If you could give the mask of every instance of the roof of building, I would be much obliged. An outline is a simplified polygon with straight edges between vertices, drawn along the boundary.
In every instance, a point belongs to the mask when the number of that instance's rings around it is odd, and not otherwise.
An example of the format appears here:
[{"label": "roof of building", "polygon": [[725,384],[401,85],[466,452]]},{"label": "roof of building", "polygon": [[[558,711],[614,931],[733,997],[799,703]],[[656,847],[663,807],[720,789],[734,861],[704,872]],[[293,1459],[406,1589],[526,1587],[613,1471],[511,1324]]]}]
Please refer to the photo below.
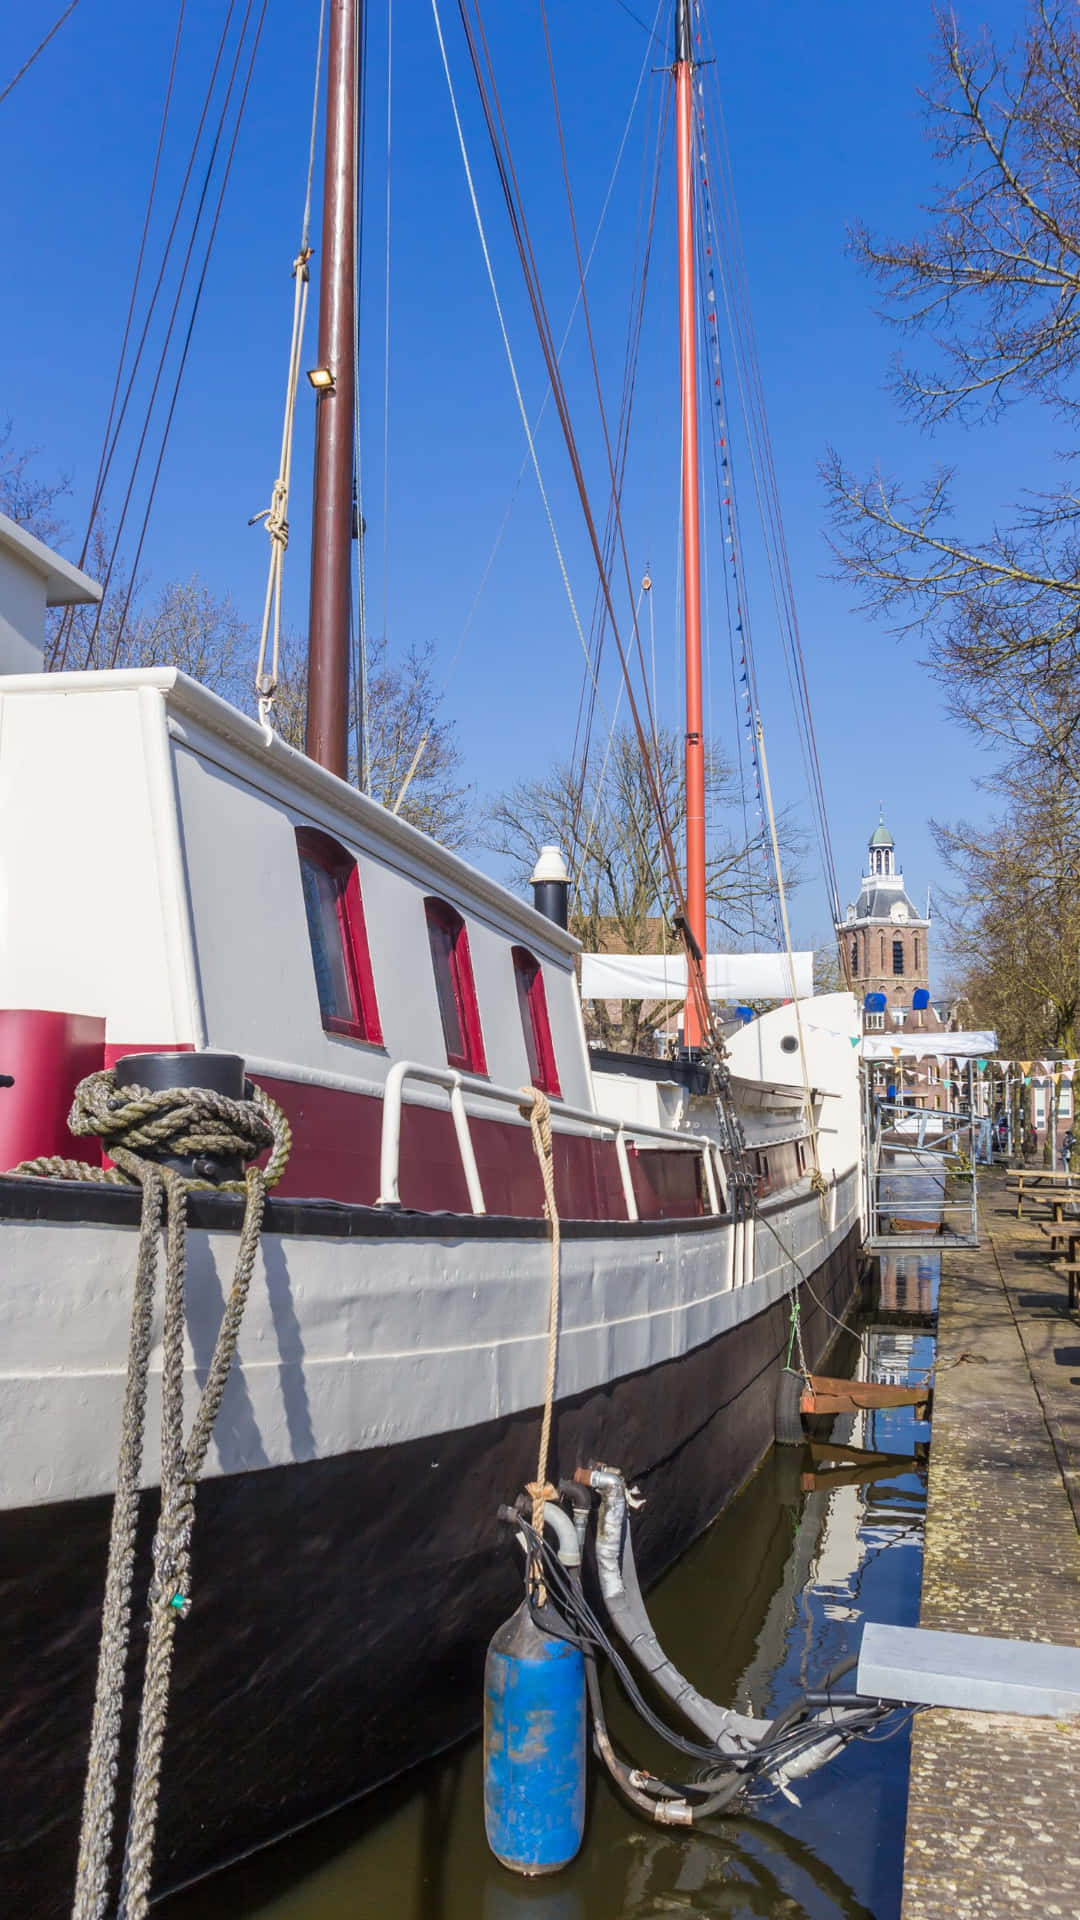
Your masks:
[{"label": "roof of building", "polygon": [[0,512],[0,550],[6,551],[27,569],[45,580],[47,606],[83,604],[92,604],[101,600],[104,588],[12,519]]},{"label": "roof of building", "polygon": [[886,921],[891,920],[894,907],[900,902],[905,906],[907,920],[921,923],[925,920],[902,886],[883,887],[871,880],[863,883],[855,905],[855,917],[860,920],[864,919]]},{"label": "roof of building", "polygon": [[879,824],[870,837],[869,846],[873,848],[882,847],[895,848],[895,843],[889,830],[884,826],[883,821],[879,819]]}]

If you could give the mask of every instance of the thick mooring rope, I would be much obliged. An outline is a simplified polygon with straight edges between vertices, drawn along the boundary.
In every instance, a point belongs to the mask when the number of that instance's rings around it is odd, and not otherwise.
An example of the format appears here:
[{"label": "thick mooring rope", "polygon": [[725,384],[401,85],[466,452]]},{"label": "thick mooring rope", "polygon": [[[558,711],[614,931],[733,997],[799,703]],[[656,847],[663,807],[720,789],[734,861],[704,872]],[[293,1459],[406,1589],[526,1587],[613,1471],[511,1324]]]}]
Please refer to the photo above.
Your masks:
[{"label": "thick mooring rope", "polygon": [[521,1090],[544,1189],[544,1212],[551,1229],[550,1243],[551,1257],[546,1374],[544,1400],[536,1479],[525,1488],[532,1498],[532,1526],[542,1537],[546,1499],[555,1498],[555,1489],[548,1483],[548,1463],[555,1392],[560,1321],[561,1235],[555,1192],[553,1156],[553,1138],[550,1103],[544,1091],[531,1086]]},{"label": "thick mooring rope", "polygon": [[[55,1156],[24,1162],[14,1172],[117,1183],[126,1177],[142,1187],[142,1210],[95,1697],[72,1920],[104,1920],[109,1903],[117,1773],[128,1645],[159,1233],[167,1215],[162,1388],[161,1493],[149,1599],[150,1620],[133,1780],[117,1920],[142,1920],[148,1909],[174,1631],[191,1607],[190,1557],[196,1482],[203,1466],[235,1352],[257,1252],[266,1192],[280,1178],[292,1143],[288,1122],[271,1098],[257,1088],[252,1099],[237,1101],[203,1088],[116,1089],[114,1073],[101,1071],[79,1083],[68,1123],[71,1133],[101,1137],[120,1173]],[[144,1157],[146,1152],[239,1157],[249,1161],[270,1147],[266,1170],[248,1165],[243,1182],[220,1182],[224,1190],[245,1192],[246,1202],[234,1277],[188,1442],[183,1439],[184,1296],[188,1191],[216,1187],[211,1179],[191,1179]]]}]

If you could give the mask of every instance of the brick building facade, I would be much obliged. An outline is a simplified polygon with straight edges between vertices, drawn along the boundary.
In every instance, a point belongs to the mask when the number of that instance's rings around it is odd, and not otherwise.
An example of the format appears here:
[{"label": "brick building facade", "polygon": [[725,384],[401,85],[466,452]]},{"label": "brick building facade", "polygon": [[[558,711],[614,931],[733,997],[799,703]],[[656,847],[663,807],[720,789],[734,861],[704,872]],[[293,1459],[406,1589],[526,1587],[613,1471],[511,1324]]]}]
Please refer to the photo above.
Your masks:
[{"label": "brick building facade", "polygon": [[[864,1032],[941,1032],[945,1025],[929,1002],[929,918],[920,914],[905,890],[903,873],[897,867],[894,839],[881,820],[869,839],[867,871],[862,877],[857,901],[848,907],[846,920],[837,931],[844,942],[852,974],[853,989],[863,1007]],[[866,1010],[867,995],[884,996],[884,1010]],[[927,1004],[916,1008],[914,1001],[925,996]]]}]

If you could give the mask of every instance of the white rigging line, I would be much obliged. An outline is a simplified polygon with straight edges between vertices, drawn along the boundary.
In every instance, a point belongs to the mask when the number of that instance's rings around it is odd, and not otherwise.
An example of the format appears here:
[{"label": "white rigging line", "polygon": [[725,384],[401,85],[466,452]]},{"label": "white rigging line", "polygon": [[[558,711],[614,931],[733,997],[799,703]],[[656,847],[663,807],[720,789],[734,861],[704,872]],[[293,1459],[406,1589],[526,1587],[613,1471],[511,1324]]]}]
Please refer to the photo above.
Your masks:
[{"label": "white rigging line", "polygon": [[[582,276],[575,291],[570,311],[556,356],[556,364],[560,366],[583,298],[583,283],[587,280],[607,214],[645,78],[650,68],[650,57],[648,49],[639,71],[637,82],[591,242],[585,260]],[[485,590],[513,511],[522,480],[530,464],[528,450],[523,459],[443,682],[442,693],[446,692]],[[553,390],[550,379],[532,425],[533,436],[539,432]],[[653,25],[655,29],[666,0],[659,0]]]},{"label": "white rigging line", "polygon": [[527,442],[529,457],[535,475],[572,618],[586,662],[587,671],[603,715],[606,720],[596,676],[556,528],[536,449],[534,437],[520,383],[496,282],[450,70],[437,0],[431,0],[432,12],[472,209],[516,399]]},{"label": "white rigging line", "polygon": [[[287,386],[278,474],[273,486],[270,507],[253,517],[249,524],[264,520],[271,546],[259,648],[254,684],[260,723],[269,730],[280,670],[280,640],[284,557],[288,542],[288,510],[296,400],[301,363],[309,285],[310,219],[321,69],[325,23],[325,0],[321,0],[312,104],[311,128],[300,249],[293,263],[294,297]],[[272,630],[271,670],[266,672],[266,656]]]},{"label": "white rigging line", "polygon": [[[594,793],[592,811],[581,853],[575,863],[574,888],[575,897],[580,894],[580,888],[602,800],[608,762],[614,741],[625,684],[625,677],[620,675],[614,709],[608,729],[603,757]],[[651,581],[647,572],[642,581],[634,614],[639,613],[643,596],[648,593],[651,619]]]}]

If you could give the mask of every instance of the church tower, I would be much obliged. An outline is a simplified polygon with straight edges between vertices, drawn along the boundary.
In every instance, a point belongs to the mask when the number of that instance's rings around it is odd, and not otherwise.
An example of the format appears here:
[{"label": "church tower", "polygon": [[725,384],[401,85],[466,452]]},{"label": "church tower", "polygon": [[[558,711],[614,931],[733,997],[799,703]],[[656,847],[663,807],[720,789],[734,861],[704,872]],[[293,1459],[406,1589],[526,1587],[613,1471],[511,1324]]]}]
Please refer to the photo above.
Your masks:
[{"label": "church tower", "polygon": [[[846,920],[837,932],[845,943],[855,995],[863,1005],[864,1031],[934,1031],[942,1025],[928,1001],[929,979],[929,918],[921,916],[906,892],[902,872],[897,868],[895,842],[881,817],[868,843],[867,870],[862,877],[857,902],[847,908]],[[884,1010],[867,1011],[864,1004],[867,994],[884,995]]]}]

